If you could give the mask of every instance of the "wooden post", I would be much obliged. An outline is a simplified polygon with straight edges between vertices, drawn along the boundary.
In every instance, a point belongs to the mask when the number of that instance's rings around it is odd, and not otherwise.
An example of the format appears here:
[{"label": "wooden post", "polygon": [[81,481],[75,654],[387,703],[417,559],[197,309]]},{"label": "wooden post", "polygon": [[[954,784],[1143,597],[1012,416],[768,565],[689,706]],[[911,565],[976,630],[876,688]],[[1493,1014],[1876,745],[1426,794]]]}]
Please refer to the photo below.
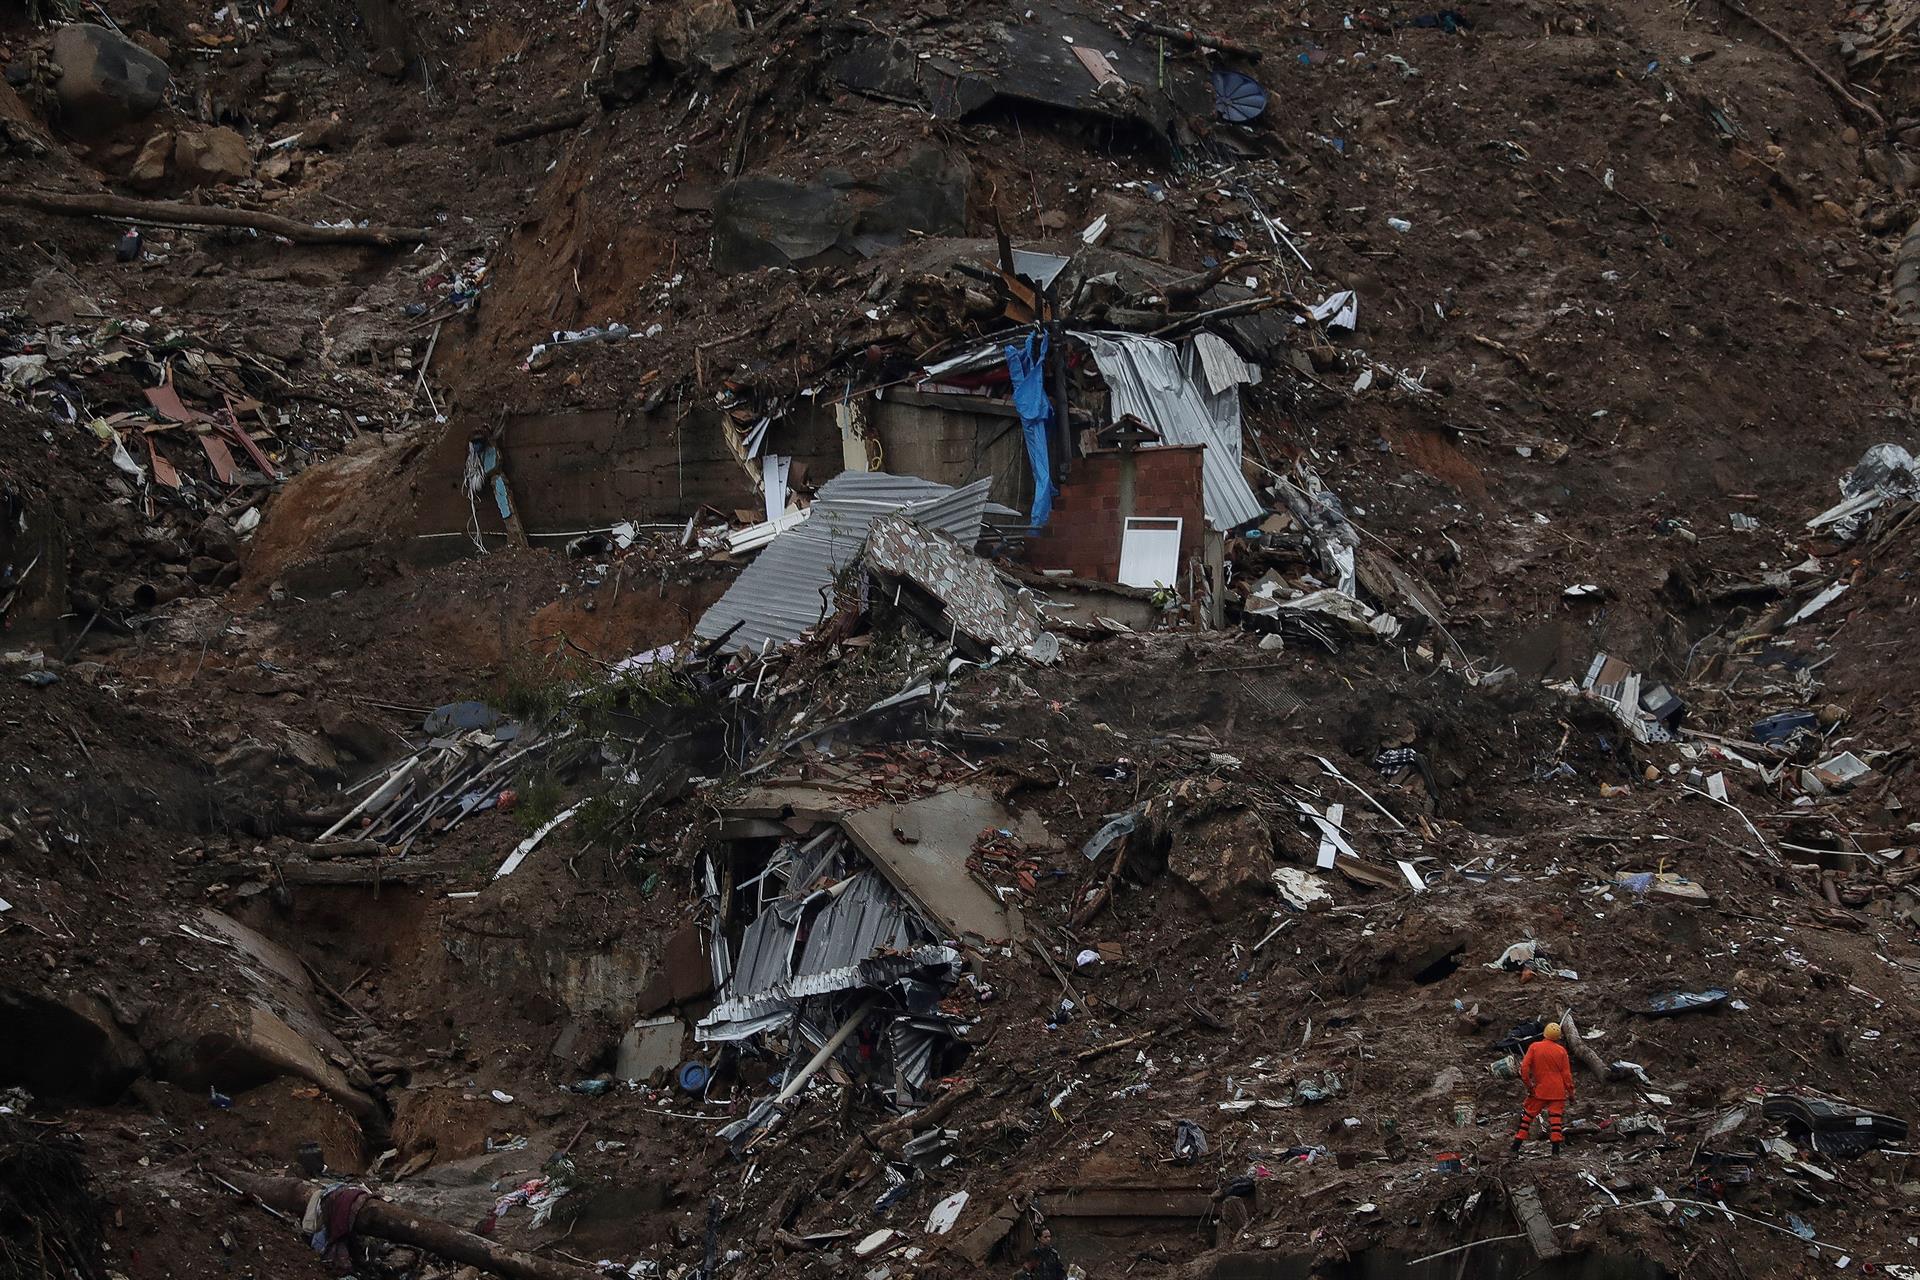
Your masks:
[{"label": "wooden post", "polygon": [[1206,568],[1209,600],[1206,621],[1210,629],[1221,629],[1224,625],[1224,598],[1225,586],[1224,563],[1225,534],[1206,526],[1202,531],[1203,553]]},{"label": "wooden post", "polygon": [[[1057,483],[1064,480],[1070,471],[1073,448],[1066,376],[1065,328],[1057,319],[1050,323],[1049,362],[1055,416],[1059,424],[1059,449],[1055,470]],[[1049,310],[1057,313],[1050,293],[1048,299]]]}]

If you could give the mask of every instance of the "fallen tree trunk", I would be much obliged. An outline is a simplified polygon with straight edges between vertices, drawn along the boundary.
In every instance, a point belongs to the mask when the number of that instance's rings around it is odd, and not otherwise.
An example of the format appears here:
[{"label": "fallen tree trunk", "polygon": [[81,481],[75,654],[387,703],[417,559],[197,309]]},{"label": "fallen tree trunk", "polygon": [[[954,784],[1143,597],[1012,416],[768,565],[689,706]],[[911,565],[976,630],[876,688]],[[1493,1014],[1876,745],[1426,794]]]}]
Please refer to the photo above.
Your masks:
[{"label": "fallen tree trunk", "polygon": [[496,145],[508,145],[575,128],[584,123],[589,116],[586,110],[574,110],[549,118],[513,125],[495,132],[494,139]]},{"label": "fallen tree trunk", "polygon": [[1223,261],[1210,270],[1176,279],[1147,292],[1162,297],[1169,304],[1187,303],[1195,300],[1231,275],[1249,267],[1275,262],[1274,254],[1248,254],[1233,257]]},{"label": "fallen tree trunk", "polygon": [[[435,1219],[424,1217],[390,1201],[371,1200],[359,1211],[356,1233],[420,1248],[450,1261],[476,1267],[513,1280],[598,1280],[599,1272],[535,1256],[496,1244],[476,1234]],[[215,1169],[217,1178],[298,1222],[316,1185],[297,1179],[263,1176],[237,1170]]]},{"label": "fallen tree trunk", "polygon": [[287,841],[286,854],[312,861],[326,861],[343,858],[366,857],[390,857],[394,855],[391,847],[379,841],[359,839],[337,839],[332,842],[324,844],[306,842]]},{"label": "fallen tree trunk", "polygon": [[1287,306],[1304,311],[1296,300],[1290,297],[1262,296],[1231,303],[1205,311],[1173,318],[1173,322],[1151,332],[1148,336],[1166,339],[1181,335],[1215,321],[1262,312],[1276,307]]},{"label": "fallen tree trunk", "polygon": [[289,862],[279,865],[278,874],[287,884],[318,886],[372,886],[385,883],[402,884],[438,879],[449,869],[445,864],[429,864],[413,859],[375,859],[370,862]]},{"label": "fallen tree trunk", "polygon": [[0,205],[13,205],[66,216],[120,218],[148,224],[216,226],[250,228],[300,243],[371,246],[389,248],[425,242],[428,233],[425,229],[384,226],[350,227],[321,227],[258,211],[172,202],[146,201],[105,194],[67,193],[33,189],[0,190]]},{"label": "fallen tree trunk", "polygon": [[1583,1042],[1572,1012],[1569,1007],[1561,1012],[1560,1017],[1564,1046],[1572,1057],[1601,1079],[1607,1079],[1614,1075],[1609,1066],[1592,1047]]}]

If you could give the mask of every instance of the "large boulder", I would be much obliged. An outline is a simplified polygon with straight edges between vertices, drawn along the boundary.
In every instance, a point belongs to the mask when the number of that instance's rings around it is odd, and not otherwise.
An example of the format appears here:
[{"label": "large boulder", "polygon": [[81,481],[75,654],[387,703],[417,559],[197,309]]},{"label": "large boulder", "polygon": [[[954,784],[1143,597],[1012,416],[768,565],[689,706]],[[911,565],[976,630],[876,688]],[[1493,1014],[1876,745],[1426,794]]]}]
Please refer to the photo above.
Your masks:
[{"label": "large boulder", "polygon": [[1255,809],[1234,809],[1191,818],[1176,831],[1167,860],[1168,872],[1197,892],[1214,920],[1231,920],[1272,893],[1273,841],[1269,827]]},{"label": "large boulder", "polygon": [[166,63],[131,40],[107,28],[91,24],[72,24],[59,29],[52,42],[52,58],[62,71],[55,90],[66,129],[79,134],[102,134],[154,112],[162,103],[171,77]]},{"label": "large boulder", "polygon": [[748,174],[722,185],[715,197],[712,263],[721,273],[734,274],[763,267],[795,268],[848,264],[920,235],[956,235],[964,232],[971,170],[964,156],[923,145],[911,152],[904,163],[861,175],[829,168],[804,182],[769,174]]},{"label": "large boulder", "polygon": [[212,909],[202,909],[186,932],[211,948],[197,996],[162,1010],[148,1030],[150,1054],[157,1077],[185,1087],[239,1093],[278,1078],[293,1077],[319,1087],[369,1131],[384,1129],[385,1115],[368,1089],[372,1082],[328,1028],[314,1004],[314,988],[298,957],[242,923]]},{"label": "large boulder", "polygon": [[738,48],[740,33],[735,7],[731,0],[688,0],[667,17],[658,28],[656,42],[661,57],[677,72],[684,72],[698,64],[715,73],[730,69],[741,59]]},{"label": "large boulder", "polygon": [[235,183],[249,177],[252,171],[252,152],[242,135],[230,128],[218,127],[195,132],[182,132],[176,139],[174,151],[175,164],[182,181],[194,186],[205,186]]}]

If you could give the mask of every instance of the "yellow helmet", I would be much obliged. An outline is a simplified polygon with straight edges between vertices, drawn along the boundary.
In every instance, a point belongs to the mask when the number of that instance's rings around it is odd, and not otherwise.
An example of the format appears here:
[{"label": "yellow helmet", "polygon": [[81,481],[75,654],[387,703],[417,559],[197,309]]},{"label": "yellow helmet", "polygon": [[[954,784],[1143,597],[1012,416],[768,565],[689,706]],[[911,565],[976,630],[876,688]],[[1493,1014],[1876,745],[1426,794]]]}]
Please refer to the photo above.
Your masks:
[{"label": "yellow helmet", "polygon": [[1557,1022],[1546,1024],[1543,1030],[1543,1035],[1545,1039],[1556,1042],[1562,1040],[1562,1029]]}]

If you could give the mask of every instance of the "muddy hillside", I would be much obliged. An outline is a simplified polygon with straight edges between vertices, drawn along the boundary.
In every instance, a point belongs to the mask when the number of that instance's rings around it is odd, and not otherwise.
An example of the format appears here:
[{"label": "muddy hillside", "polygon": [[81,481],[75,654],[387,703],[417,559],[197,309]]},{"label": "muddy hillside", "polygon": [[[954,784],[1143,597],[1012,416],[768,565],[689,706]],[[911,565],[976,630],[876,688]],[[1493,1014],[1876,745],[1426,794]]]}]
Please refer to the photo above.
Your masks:
[{"label": "muddy hillside", "polygon": [[1201,0],[21,0],[0,9],[0,1280],[363,1279],[1683,1280],[1858,1274],[1920,1280],[1920,715],[1912,633],[1920,590],[1920,0],[1228,5]]}]

